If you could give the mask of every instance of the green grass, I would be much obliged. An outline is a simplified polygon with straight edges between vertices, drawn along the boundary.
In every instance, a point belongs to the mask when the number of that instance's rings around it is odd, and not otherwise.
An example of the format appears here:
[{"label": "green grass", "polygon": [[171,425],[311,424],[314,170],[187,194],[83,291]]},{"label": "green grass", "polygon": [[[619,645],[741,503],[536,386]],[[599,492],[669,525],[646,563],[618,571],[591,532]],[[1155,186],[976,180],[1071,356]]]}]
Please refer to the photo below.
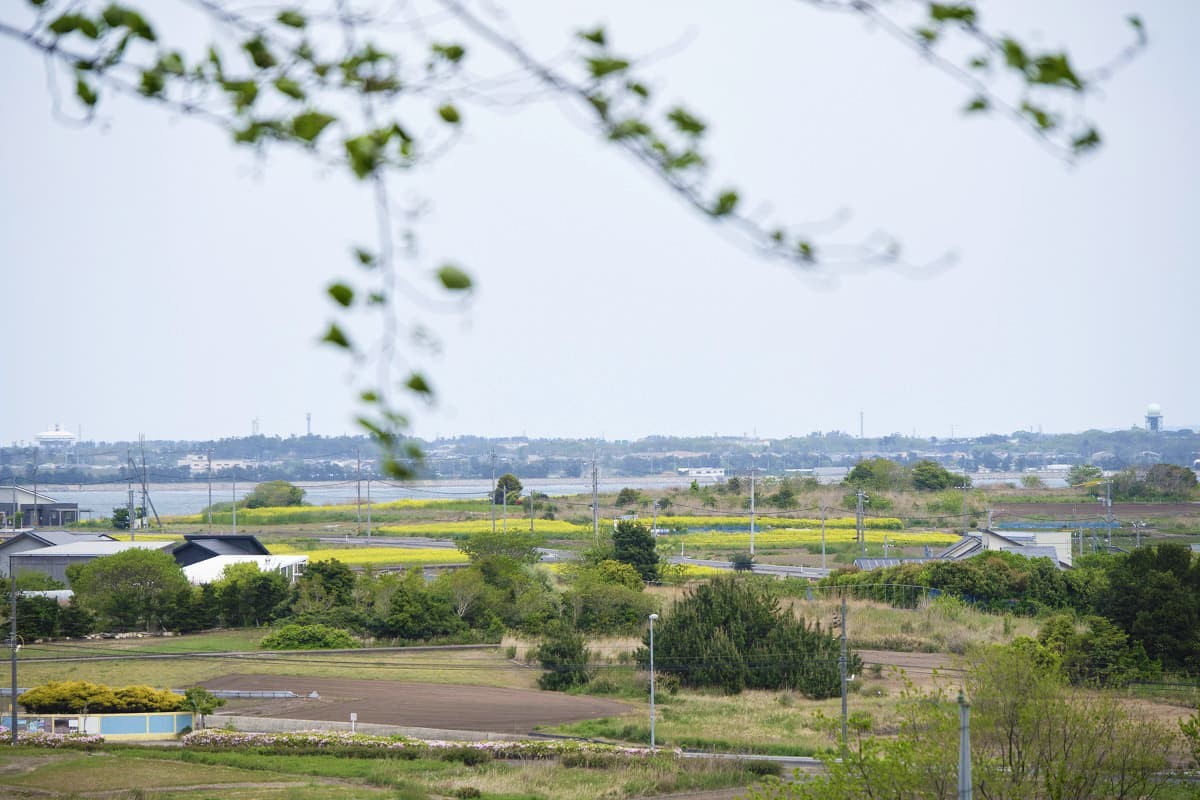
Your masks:
[{"label": "green grass", "polygon": [[[107,747],[97,755],[31,750],[0,752],[0,793],[9,796],[23,789],[37,791],[39,796],[71,797],[83,786],[89,791],[130,792],[117,800],[146,797],[227,800],[273,798],[300,800],[388,797],[392,800],[422,800],[447,797],[466,787],[477,788],[489,800],[583,800],[650,796],[681,791],[744,787],[760,780],[762,765],[677,759],[668,755],[638,761],[596,763],[586,766],[564,766],[555,762],[491,763],[470,767],[457,762],[393,759],[357,759],[332,756],[261,755],[240,752],[208,753],[127,746]],[[159,792],[154,789],[196,787],[189,791]]]}]

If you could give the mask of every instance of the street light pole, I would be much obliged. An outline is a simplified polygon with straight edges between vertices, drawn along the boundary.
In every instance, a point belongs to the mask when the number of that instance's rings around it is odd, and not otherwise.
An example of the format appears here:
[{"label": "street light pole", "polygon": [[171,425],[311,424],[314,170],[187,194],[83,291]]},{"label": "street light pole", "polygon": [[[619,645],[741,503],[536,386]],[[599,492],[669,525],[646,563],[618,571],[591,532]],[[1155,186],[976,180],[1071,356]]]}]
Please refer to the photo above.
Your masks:
[{"label": "street light pole", "polygon": [[653,750],[656,746],[655,727],[655,678],[654,655],[654,623],[658,618],[658,614],[653,613],[649,615],[649,641],[650,663],[650,709],[649,713],[650,727],[650,745]]}]

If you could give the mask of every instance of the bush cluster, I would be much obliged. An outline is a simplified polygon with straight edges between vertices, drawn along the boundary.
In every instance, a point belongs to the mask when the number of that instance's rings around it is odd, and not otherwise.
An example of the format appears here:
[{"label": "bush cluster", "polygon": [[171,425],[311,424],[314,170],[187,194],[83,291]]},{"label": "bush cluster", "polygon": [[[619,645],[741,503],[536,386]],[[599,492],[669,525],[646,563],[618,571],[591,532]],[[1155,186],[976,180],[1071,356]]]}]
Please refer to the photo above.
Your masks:
[{"label": "bush cluster", "polygon": [[303,625],[294,623],[285,625],[262,639],[260,643],[260,648],[274,650],[349,649],[359,647],[359,642],[347,631],[320,624]]},{"label": "bush cluster", "polygon": [[144,685],[133,685],[115,688],[83,681],[64,681],[48,683],[25,692],[18,697],[19,703],[27,710],[34,713],[125,713],[170,712],[185,710],[185,698],[166,690],[160,690]]},{"label": "bush cluster", "polygon": [[[795,690],[811,698],[832,697],[840,692],[840,640],[817,625],[810,626],[781,607],[778,599],[756,582],[731,576],[721,577],[693,589],[664,616],[656,628],[655,653],[657,671],[677,677],[682,686],[718,688],[731,694],[750,688]],[[638,653],[638,662],[649,666],[648,632],[644,647]],[[848,669],[854,672],[861,670],[861,659],[850,653]]]}]

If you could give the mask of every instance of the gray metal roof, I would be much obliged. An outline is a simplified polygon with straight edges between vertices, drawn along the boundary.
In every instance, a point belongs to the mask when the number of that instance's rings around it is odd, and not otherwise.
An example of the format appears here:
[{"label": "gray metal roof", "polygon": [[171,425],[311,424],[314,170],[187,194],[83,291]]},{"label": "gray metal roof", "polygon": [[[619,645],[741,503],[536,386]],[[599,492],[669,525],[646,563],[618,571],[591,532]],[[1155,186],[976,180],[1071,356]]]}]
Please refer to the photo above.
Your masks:
[{"label": "gray metal roof", "polygon": [[19,558],[64,556],[83,557],[101,557],[135,549],[160,550],[173,547],[176,541],[140,541],[132,542],[110,541],[97,541],[95,542],[78,542],[48,547],[41,549],[9,554],[11,558]]}]

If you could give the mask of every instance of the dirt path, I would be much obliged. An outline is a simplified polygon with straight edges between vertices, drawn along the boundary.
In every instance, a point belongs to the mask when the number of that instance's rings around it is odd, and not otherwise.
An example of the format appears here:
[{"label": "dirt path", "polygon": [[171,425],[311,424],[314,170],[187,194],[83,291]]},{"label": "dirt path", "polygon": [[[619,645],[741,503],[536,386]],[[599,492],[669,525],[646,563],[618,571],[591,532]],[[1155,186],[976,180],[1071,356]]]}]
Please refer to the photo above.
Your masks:
[{"label": "dirt path", "polygon": [[[357,714],[358,722],[402,726],[528,734],[536,725],[547,725],[624,714],[631,706],[613,700],[532,690],[473,686],[283,676],[231,675],[203,682],[208,689],[289,690],[302,696],[294,699],[233,700],[222,710],[236,715],[347,722],[352,712]],[[307,697],[315,690],[320,698]]]}]

